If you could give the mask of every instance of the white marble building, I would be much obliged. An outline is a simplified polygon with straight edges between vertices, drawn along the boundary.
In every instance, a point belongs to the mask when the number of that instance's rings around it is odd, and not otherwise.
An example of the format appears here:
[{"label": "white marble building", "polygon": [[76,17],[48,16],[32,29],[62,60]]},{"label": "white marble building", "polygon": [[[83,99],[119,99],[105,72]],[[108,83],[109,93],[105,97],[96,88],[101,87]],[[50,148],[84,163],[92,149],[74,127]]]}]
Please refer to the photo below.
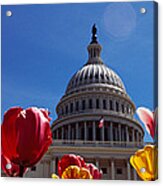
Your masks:
[{"label": "white marble building", "polygon": [[[94,25],[92,29],[92,40],[88,47],[88,51],[89,57],[87,63],[79,70],[75,73],[69,82],[65,93],[58,103],[56,110],[58,117],[53,123],[51,128],[53,133],[53,143],[46,155],[36,167],[25,176],[30,177],[50,177],[53,172],[57,173],[57,165],[58,159],[62,157],[63,154],[74,153],[83,156],[87,162],[91,162],[95,164],[103,171],[103,179],[107,179],[111,180],[115,179],[120,180],[135,180],[139,179],[136,173],[129,163],[129,157],[139,148],[143,145],[143,140],[144,132],[138,121],[134,119],[135,106],[126,91],[123,83],[118,75],[104,64],[100,56],[102,48],[98,42],[96,36],[96,29]],[[104,118],[104,126],[101,128],[98,127],[101,116]]]}]

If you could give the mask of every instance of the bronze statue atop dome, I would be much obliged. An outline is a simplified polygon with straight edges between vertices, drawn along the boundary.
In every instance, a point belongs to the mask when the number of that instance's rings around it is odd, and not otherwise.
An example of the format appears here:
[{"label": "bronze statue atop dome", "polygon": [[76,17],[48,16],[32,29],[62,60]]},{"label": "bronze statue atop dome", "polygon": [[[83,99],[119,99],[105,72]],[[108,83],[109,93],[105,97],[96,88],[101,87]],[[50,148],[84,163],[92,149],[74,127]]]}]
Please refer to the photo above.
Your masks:
[{"label": "bronze statue atop dome", "polygon": [[95,43],[99,43],[97,41],[97,34],[96,36],[97,32],[96,24],[95,23],[92,27],[92,39],[91,44]]}]

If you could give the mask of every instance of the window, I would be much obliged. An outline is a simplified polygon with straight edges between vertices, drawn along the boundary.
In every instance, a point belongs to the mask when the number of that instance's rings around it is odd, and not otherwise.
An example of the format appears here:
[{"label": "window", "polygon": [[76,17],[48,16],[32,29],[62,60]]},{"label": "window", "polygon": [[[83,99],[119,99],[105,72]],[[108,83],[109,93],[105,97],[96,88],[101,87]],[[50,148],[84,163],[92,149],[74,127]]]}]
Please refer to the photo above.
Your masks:
[{"label": "window", "polygon": [[85,100],[83,100],[82,103],[82,110],[85,110]]},{"label": "window", "polygon": [[96,99],[96,108],[99,109],[99,99]]},{"label": "window", "polygon": [[113,103],[111,99],[109,102],[110,108],[110,110],[113,110]]},{"label": "window", "polygon": [[103,109],[107,109],[106,104],[106,100],[103,100]]},{"label": "window", "polygon": [[91,72],[90,77],[91,80],[93,78],[93,74]]},{"label": "window", "polygon": [[80,102],[76,101],[76,111],[80,110],[79,109],[79,103]]},{"label": "window", "polygon": [[70,111],[72,114],[73,110],[73,103],[71,103],[70,106]]},{"label": "window", "polygon": [[98,74],[96,72],[95,77],[95,79],[98,79]]},{"label": "window", "polygon": [[33,166],[31,169],[31,171],[36,171],[36,166]]},{"label": "window", "polygon": [[124,113],[124,105],[122,105],[122,113]]},{"label": "window", "polygon": [[89,109],[92,109],[92,99],[89,99]]},{"label": "window", "polygon": [[127,105],[127,113],[129,113],[129,107]]},{"label": "window", "polygon": [[62,107],[61,111],[62,109],[62,115],[64,115],[64,109]]},{"label": "window", "polygon": [[119,104],[120,103],[116,102],[116,111],[119,112]]},{"label": "window", "polygon": [[100,74],[102,81],[104,79],[104,75],[102,74]]},{"label": "window", "polygon": [[122,169],[121,168],[117,168],[116,173],[118,174],[122,174]]},{"label": "window", "polygon": [[101,168],[103,174],[107,174],[107,168]]},{"label": "window", "polygon": [[68,112],[68,105],[66,105],[66,115]]}]

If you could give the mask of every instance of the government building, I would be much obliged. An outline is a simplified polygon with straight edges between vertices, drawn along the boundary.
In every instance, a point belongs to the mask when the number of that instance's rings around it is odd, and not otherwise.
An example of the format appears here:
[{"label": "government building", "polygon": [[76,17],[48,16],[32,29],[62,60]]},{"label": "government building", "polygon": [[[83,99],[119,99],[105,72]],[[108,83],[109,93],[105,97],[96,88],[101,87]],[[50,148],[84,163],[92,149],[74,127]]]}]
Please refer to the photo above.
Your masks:
[{"label": "government building", "polygon": [[[136,171],[131,166],[129,162],[130,156],[135,153],[135,151],[143,146],[144,131],[139,122],[133,117],[136,109],[133,102],[127,93],[124,85],[120,77],[113,70],[106,66],[100,56],[102,49],[102,47],[97,40],[96,34],[97,30],[94,24],[92,28],[92,36],[91,41],[87,48],[88,50],[88,60],[72,77],[69,82],[65,93],[61,98],[56,108],[57,118],[52,124],[51,128],[53,135],[53,143],[46,154],[39,163],[28,172],[24,177],[41,177],[50,178],[52,173],[57,173],[57,168],[58,160],[65,154],[73,153],[83,156],[87,163],[94,163],[103,173],[103,179],[110,180],[139,180]],[[103,122],[103,126],[99,128],[99,124],[102,117]]]}]

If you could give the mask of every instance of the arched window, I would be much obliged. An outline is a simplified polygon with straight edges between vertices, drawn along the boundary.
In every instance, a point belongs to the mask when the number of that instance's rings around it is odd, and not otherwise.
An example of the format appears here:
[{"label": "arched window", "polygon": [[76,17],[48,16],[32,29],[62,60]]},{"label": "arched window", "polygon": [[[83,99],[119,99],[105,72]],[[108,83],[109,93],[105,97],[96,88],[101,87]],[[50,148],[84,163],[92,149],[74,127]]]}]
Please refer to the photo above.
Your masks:
[{"label": "arched window", "polygon": [[82,103],[82,110],[85,110],[85,100],[83,100]]},{"label": "arched window", "polygon": [[119,112],[119,104],[120,103],[116,102],[116,111]]},{"label": "arched window", "polygon": [[92,80],[93,76],[92,72],[90,75],[90,79]]},{"label": "arched window", "polygon": [[68,114],[68,105],[66,105],[66,114]]},{"label": "arched window", "polygon": [[70,111],[72,114],[73,110],[73,103],[71,103],[70,106]]},{"label": "arched window", "polygon": [[89,99],[89,109],[92,109],[92,99]]},{"label": "arched window", "polygon": [[76,104],[75,106],[76,108],[76,111],[80,110],[79,109],[79,101],[76,101],[75,105]]},{"label": "arched window", "polygon": [[110,108],[110,110],[113,110],[113,103],[111,99],[109,102]]},{"label": "arched window", "polygon": [[96,109],[99,109],[99,99],[96,99]]},{"label": "arched window", "polygon": [[124,110],[124,105],[122,103],[122,113],[126,112]]},{"label": "arched window", "polygon": [[95,74],[95,79],[98,79],[98,73]]},{"label": "arched window", "polygon": [[103,103],[103,109],[107,109],[106,104],[106,100],[104,98]]}]

